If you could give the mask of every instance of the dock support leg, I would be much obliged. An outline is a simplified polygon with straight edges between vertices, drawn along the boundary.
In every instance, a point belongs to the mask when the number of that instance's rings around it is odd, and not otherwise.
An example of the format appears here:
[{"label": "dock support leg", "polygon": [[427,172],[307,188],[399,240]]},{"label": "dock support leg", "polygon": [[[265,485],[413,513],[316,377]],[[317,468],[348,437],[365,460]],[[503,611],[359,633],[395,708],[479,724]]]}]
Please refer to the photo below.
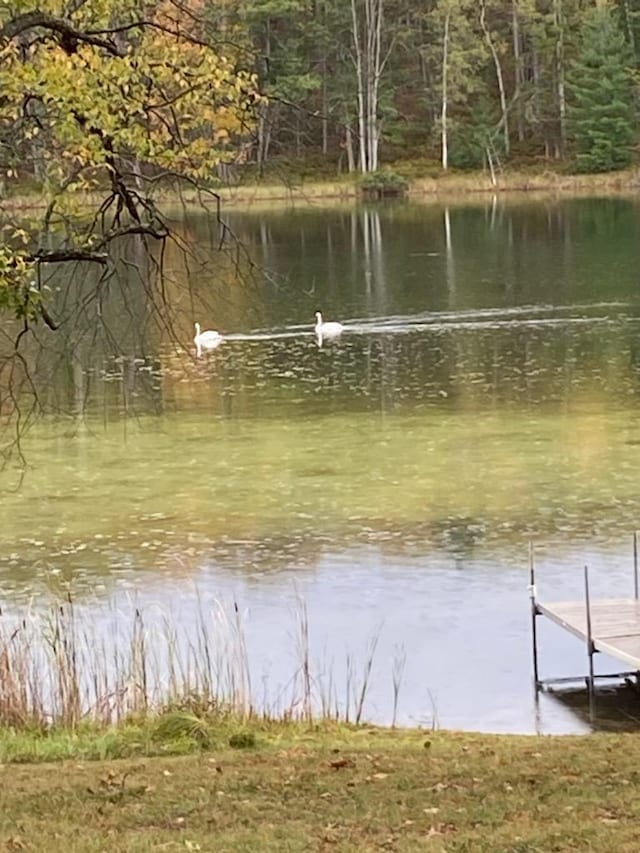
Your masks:
[{"label": "dock support leg", "polygon": [[589,696],[589,704],[590,716],[593,718],[595,710],[595,698],[594,657],[595,651],[593,641],[591,617],[588,568],[585,564],[584,571],[585,595],[587,647],[589,662],[588,690]]},{"label": "dock support leg", "polygon": [[533,548],[533,543],[529,542],[529,593],[531,612],[532,644],[532,650],[533,666],[535,689],[537,694],[540,688],[540,684],[538,662],[537,630],[537,621],[538,611],[536,601],[535,574],[535,570]]}]

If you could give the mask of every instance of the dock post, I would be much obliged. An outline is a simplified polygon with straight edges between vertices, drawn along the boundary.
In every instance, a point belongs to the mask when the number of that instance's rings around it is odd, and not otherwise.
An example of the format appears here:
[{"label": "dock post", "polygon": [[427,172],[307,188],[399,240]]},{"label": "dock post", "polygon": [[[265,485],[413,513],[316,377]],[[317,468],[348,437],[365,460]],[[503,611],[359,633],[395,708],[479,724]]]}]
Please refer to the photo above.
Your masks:
[{"label": "dock post", "polygon": [[633,539],[633,548],[634,570],[634,597],[637,601],[639,597],[639,589],[638,566],[638,534],[637,530],[634,530]]},{"label": "dock post", "polygon": [[529,544],[529,594],[531,610],[532,646],[532,652],[535,688],[537,694],[540,688],[538,661],[537,632],[537,619],[538,611],[536,601],[535,572],[533,545],[531,541]]},{"label": "dock post", "polygon": [[585,594],[587,647],[589,662],[589,667],[588,686],[590,715],[593,717],[595,701],[595,692],[594,687],[595,683],[594,672],[594,655],[595,651],[593,641],[591,617],[588,568],[585,564],[584,569]]}]

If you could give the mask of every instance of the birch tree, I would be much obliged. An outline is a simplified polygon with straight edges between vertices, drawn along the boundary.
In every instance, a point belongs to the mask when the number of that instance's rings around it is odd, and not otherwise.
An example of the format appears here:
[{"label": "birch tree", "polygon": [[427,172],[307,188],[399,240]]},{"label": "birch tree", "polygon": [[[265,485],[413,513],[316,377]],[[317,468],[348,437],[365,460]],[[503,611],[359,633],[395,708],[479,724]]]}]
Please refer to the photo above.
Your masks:
[{"label": "birch tree", "polygon": [[381,129],[381,122],[379,114],[379,103],[382,75],[390,53],[390,45],[383,45],[383,33],[385,0],[351,0],[351,20],[353,48],[353,59],[357,89],[357,107],[359,158],[360,171],[364,173],[375,171],[378,167],[378,155]]},{"label": "birch tree", "polygon": [[479,6],[480,12],[479,19],[482,32],[494,65],[500,102],[501,116],[501,122],[504,144],[504,152],[508,156],[510,148],[510,144],[507,99],[506,89],[500,56],[499,49],[496,43],[496,37],[491,31],[486,21],[487,4],[486,0],[479,0]]},{"label": "birch tree", "polygon": [[442,87],[441,110],[441,161],[442,169],[446,171],[448,168],[448,74],[449,52],[449,38],[451,14],[451,9],[447,7],[444,12],[443,37],[442,62]]},{"label": "birch tree", "polygon": [[485,55],[485,48],[474,32],[471,10],[476,7],[474,0],[439,0],[431,15],[434,33],[434,47],[428,46],[424,49],[425,61],[433,66],[434,72],[431,76],[438,84],[440,93],[439,132],[442,169],[447,170],[450,164],[450,151],[452,140],[452,131],[459,122],[454,119],[453,113],[466,110],[470,96],[482,89],[481,70]]}]

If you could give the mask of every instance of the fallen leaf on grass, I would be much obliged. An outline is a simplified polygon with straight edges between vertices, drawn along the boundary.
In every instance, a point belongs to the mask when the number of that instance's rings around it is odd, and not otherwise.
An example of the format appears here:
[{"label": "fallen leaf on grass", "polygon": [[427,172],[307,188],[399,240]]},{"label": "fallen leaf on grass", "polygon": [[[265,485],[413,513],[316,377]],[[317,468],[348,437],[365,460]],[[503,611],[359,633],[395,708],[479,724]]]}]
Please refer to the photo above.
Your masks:
[{"label": "fallen leaf on grass", "polygon": [[431,838],[453,832],[455,832],[455,826],[451,824],[445,823],[441,823],[432,825],[426,834],[426,838]]},{"label": "fallen leaf on grass", "polygon": [[324,830],[324,834],[322,839],[325,844],[329,844],[333,845],[338,843],[340,841],[339,824],[335,823],[330,823],[325,826]]},{"label": "fallen leaf on grass", "polygon": [[354,767],[356,762],[352,759],[346,758],[340,758],[342,759],[337,759],[330,762],[329,765],[332,769],[337,770],[349,767]]},{"label": "fallen leaf on grass", "polygon": [[378,781],[383,780],[387,778],[389,774],[382,772],[378,772],[366,777],[365,781],[369,782],[374,781]]}]

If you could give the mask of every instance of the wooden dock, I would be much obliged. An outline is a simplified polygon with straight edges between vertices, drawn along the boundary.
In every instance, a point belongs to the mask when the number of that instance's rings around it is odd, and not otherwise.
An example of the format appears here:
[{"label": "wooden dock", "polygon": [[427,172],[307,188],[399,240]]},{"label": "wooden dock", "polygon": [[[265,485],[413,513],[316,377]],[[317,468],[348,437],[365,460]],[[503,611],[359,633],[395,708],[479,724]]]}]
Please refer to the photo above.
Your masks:
[{"label": "wooden dock", "polygon": [[[640,601],[628,598],[592,601],[590,605],[591,637],[594,652],[604,653],[623,662],[636,670],[640,670]],[[586,608],[584,602],[538,603],[537,603],[538,614],[545,616],[586,643],[589,643],[589,629]]]},{"label": "wooden dock", "polygon": [[[634,597],[604,599],[591,601],[588,568],[584,566],[584,600],[544,603],[537,600],[533,554],[530,550],[530,578],[529,593],[531,605],[534,674],[536,690],[543,690],[553,684],[584,681],[592,698],[596,679],[613,679],[624,680],[640,687],[640,601],[638,575],[638,535],[634,532],[633,544]],[[545,617],[584,642],[588,656],[589,672],[587,676],[540,679],[538,667],[537,621],[539,616]],[[596,674],[594,668],[594,655],[601,653],[619,661],[629,667],[630,671],[602,674]]]}]

